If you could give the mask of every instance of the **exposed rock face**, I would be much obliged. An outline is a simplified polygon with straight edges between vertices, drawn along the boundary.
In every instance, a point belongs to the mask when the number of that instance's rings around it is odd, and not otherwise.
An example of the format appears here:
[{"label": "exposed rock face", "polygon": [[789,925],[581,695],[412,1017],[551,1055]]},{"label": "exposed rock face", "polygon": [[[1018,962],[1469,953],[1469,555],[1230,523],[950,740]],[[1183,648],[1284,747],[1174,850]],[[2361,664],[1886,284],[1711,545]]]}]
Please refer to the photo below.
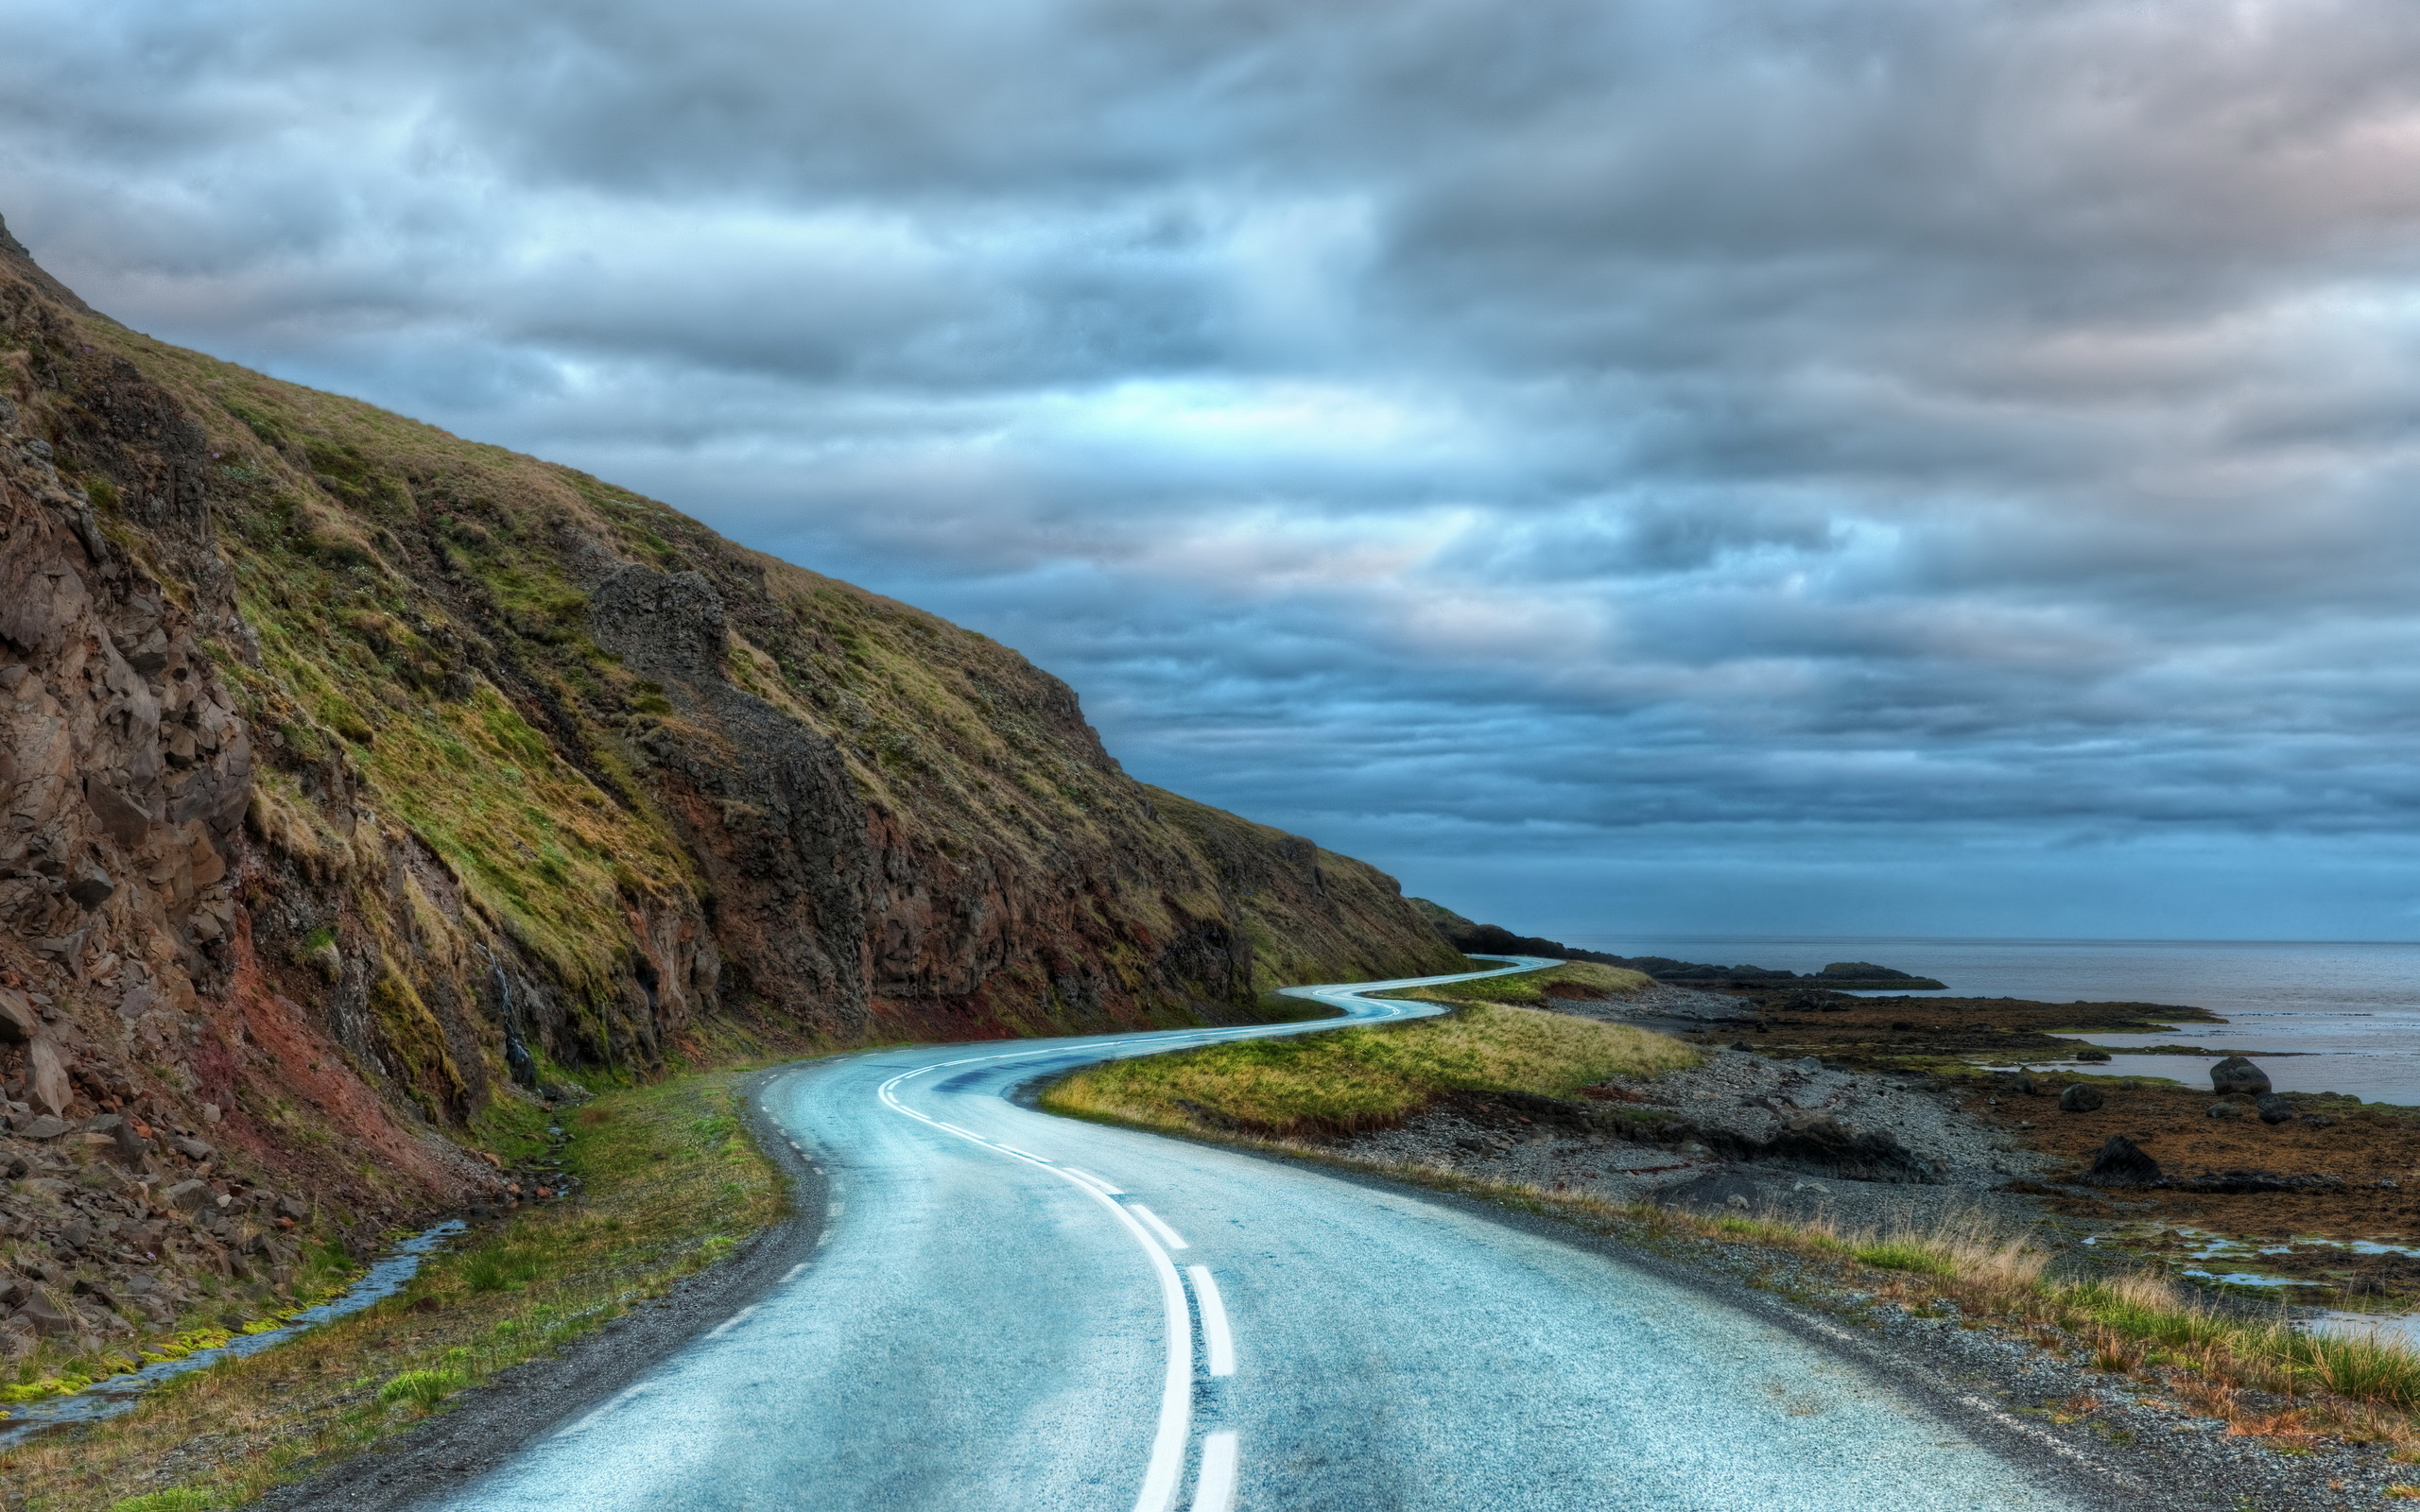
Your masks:
[{"label": "exposed rock face", "polygon": [[271,1284],[311,1229],[366,1238],[410,1211],[482,1197],[501,1179],[461,1146],[535,1111],[540,1088],[583,1067],[645,1068],[729,1026],[786,1044],[1248,1018],[1258,991],[1282,981],[1448,971],[1456,958],[1381,873],[1311,844],[1133,782],[1102,749],[1070,690],[1003,647],[908,608],[735,547],[664,507],[584,477],[154,343],[89,312],[0,232],[0,1258],[85,1282],[12,1325],[34,1293],[0,1309],[0,1355],[53,1327],[91,1339],[180,1303],[182,1282],[133,1293],[117,1268],[158,1254],[179,1273]]}]

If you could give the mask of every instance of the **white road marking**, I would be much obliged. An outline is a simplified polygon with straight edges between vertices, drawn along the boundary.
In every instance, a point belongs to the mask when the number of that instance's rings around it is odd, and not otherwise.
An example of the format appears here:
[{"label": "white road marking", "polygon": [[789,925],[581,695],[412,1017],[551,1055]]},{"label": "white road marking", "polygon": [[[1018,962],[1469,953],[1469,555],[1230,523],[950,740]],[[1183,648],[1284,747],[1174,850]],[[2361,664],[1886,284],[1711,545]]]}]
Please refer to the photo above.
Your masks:
[{"label": "white road marking", "polygon": [[707,1338],[718,1337],[736,1326],[757,1310],[757,1304],[751,1304],[710,1332]]},{"label": "white road marking", "polygon": [[841,1216],[845,1211],[845,1202],[835,1201],[828,1204],[827,1211],[829,1216],[834,1217]]},{"label": "white road marking", "polygon": [[1131,1203],[1126,1206],[1132,1212],[1139,1216],[1170,1249],[1183,1249],[1190,1247],[1188,1243],[1149,1209],[1138,1203]]},{"label": "white road marking", "polygon": [[1190,1429],[1192,1383],[1192,1324],[1184,1285],[1169,1255],[1125,1206],[1052,1162],[982,1141],[903,1104],[895,1094],[900,1084],[935,1071],[977,1060],[1011,1059],[1055,1052],[1046,1050],[934,1064],[896,1075],[880,1086],[877,1097],[893,1110],[1057,1175],[1112,1213],[1144,1250],[1160,1283],[1168,1339],[1168,1353],[1156,1433],[1133,1512],[1171,1512],[1177,1497]]},{"label": "white road marking", "polygon": [[[1055,1174],[1107,1209],[1145,1251],[1161,1285],[1170,1345],[1154,1445],[1133,1512],[1173,1512],[1190,1432],[1192,1320],[1183,1281],[1167,1251],[1137,1217],[1147,1221],[1176,1249],[1190,1246],[1146,1209],[1114,1201],[1122,1192],[1099,1178],[951,1125],[904,1105],[895,1093],[904,1083],[941,1070],[974,1064],[1106,1049],[1121,1056],[1149,1054],[1183,1045],[1311,1032],[1360,1020],[1404,1016],[1418,1007],[1425,1016],[1443,1010],[1430,1005],[1372,1001],[1360,993],[1509,974],[1557,963],[1530,958],[1495,971],[1357,985],[1355,991],[1286,989],[1347,1008],[1345,1017],[1332,1022],[1252,1026],[1220,1034],[1092,1042],[935,1062],[900,1073],[878,1086],[877,1098],[891,1109],[935,1128]],[[1223,1431],[1206,1436],[1193,1512],[1227,1512],[1233,1503],[1236,1457],[1236,1434]],[[817,1240],[819,1247],[830,1238],[828,1230]],[[1207,1269],[1193,1267],[1206,1280]]]},{"label": "white road marking", "polygon": [[1231,1512],[1234,1503],[1238,1455],[1237,1435],[1234,1431],[1218,1431],[1205,1435],[1191,1512]]},{"label": "white road marking", "polygon": [[783,1279],[784,1283],[796,1280],[807,1267],[806,1263],[800,1263],[791,1267],[785,1275]]},{"label": "white road marking", "polygon": [[640,1383],[627,1388],[575,1422],[549,1436],[558,1438],[564,1437],[583,1430],[612,1411],[648,1389],[648,1383]]},{"label": "white road marking", "polygon": [[1199,1264],[1186,1267],[1199,1306],[1210,1376],[1228,1377],[1236,1371],[1232,1336],[1220,1294],[1209,1268]]}]

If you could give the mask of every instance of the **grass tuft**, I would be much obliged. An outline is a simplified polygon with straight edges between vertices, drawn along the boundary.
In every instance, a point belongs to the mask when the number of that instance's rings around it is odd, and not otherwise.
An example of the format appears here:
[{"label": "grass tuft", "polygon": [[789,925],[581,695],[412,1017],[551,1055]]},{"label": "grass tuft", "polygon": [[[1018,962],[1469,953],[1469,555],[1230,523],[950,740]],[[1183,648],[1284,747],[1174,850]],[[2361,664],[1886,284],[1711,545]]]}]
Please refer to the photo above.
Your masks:
[{"label": "grass tuft", "polygon": [[446,1397],[469,1384],[468,1373],[460,1369],[437,1369],[420,1368],[398,1373],[384,1383],[377,1392],[376,1400],[382,1407],[407,1403],[427,1411],[432,1410]]}]

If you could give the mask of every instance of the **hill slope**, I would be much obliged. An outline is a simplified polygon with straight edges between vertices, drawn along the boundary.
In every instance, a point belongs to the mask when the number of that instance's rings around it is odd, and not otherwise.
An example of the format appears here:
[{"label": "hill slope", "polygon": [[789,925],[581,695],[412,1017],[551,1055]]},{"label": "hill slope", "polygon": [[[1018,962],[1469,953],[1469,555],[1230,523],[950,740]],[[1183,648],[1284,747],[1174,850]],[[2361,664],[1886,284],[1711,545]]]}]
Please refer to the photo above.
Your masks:
[{"label": "hill slope", "polygon": [[[1104,751],[1067,687],[1001,645],[907,606],[736,546],[666,507],[581,474],[147,339],[85,308],[0,230],[0,1078],[10,1100],[0,1162],[103,1175],[7,1198],[6,1233],[32,1247],[81,1224],[93,1265],[147,1246],[200,1255],[237,1280],[279,1281],[297,1260],[283,1216],[358,1231],[495,1182],[460,1146],[487,1142],[511,1157],[556,1067],[629,1074],[744,1034],[795,1045],[1061,1031],[1249,1016],[1257,991],[1282,981],[1452,970],[1457,956],[1380,872],[1305,841],[1136,783]],[[110,1327],[88,1297],[67,1331]]]}]

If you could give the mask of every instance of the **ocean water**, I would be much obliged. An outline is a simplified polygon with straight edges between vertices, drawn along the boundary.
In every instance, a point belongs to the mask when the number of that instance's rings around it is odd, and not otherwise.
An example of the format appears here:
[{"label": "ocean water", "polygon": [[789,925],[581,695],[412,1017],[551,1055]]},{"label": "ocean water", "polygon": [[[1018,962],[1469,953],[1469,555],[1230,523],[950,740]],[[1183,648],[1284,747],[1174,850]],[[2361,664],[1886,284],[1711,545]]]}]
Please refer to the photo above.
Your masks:
[{"label": "ocean water", "polygon": [[[1564,936],[1574,945],[1630,955],[1655,954],[1698,961],[1812,971],[1834,960],[1863,960],[1947,983],[1941,996],[2008,997],[2051,1002],[2122,1001],[2199,1006],[2226,1017],[2224,1024],[2180,1024],[2176,1035],[2078,1037],[2110,1047],[2184,1042],[2256,1058],[2280,1091],[2334,1091],[2382,1102],[2420,1106],[2420,942],[2178,941],[1704,936],[1691,936],[1592,934]],[[2213,1057],[2120,1057],[2112,1069],[2204,1085]]]}]

